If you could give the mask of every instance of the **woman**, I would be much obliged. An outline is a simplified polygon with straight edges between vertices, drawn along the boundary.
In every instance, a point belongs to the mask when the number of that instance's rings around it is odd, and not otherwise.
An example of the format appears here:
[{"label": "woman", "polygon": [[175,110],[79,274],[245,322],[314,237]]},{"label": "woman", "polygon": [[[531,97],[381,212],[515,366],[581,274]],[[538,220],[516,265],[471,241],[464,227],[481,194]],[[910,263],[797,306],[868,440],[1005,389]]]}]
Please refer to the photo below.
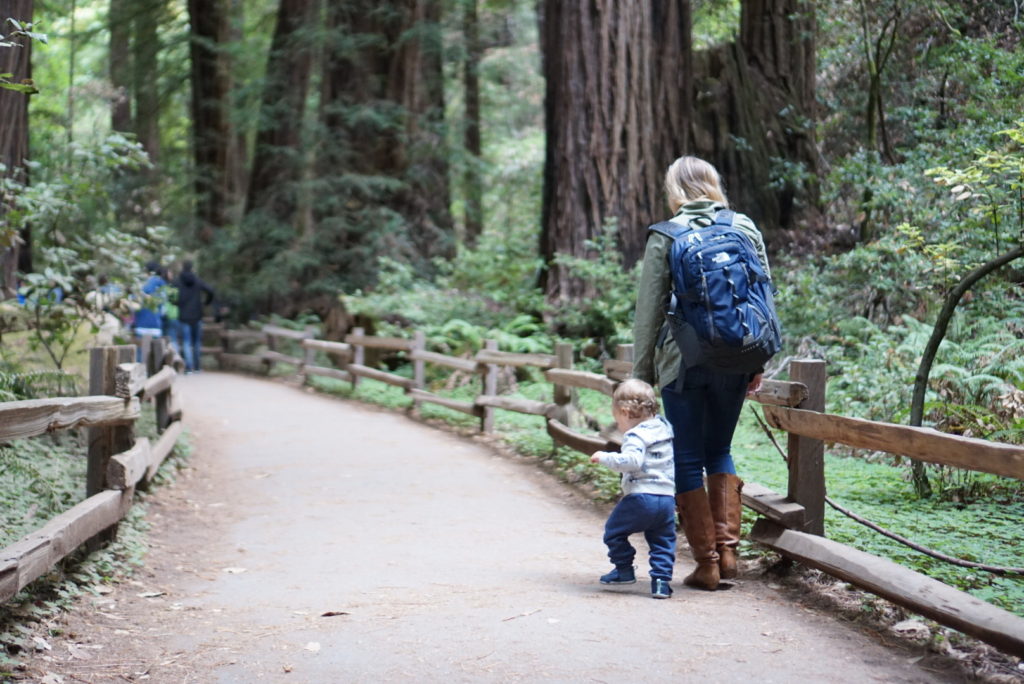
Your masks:
[{"label": "woman", "polygon": [[[742,481],[736,474],[731,452],[732,439],[745,396],[760,389],[762,374],[720,373],[700,364],[686,370],[681,386],[677,382],[682,357],[665,323],[664,307],[671,290],[671,278],[668,261],[671,238],[653,231],[648,238],[638,290],[634,328],[634,376],[660,388],[665,413],[674,429],[676,504],[682,527],[698,567],[683,580],[685,585],[714,590],[722,578],[734,578],[737,573],[736,548],[739,542]],[[708,162],[686,155],[676,160],[666,172],[665,184],[673,222],[689,226],[694,219],[712,219],[718,211],[729,207],[717,171]],[[749,217],[736,213],[733,226],[750,237],[766,273],[770,276],[763,238]]]}]

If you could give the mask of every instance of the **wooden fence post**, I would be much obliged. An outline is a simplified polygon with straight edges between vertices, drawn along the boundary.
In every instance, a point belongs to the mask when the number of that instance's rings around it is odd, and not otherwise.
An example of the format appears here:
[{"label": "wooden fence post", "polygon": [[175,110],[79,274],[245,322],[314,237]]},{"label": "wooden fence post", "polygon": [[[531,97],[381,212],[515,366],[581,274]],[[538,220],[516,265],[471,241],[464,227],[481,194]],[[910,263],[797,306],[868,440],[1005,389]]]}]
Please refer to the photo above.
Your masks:
[{"label": "wooden fence post", "polygon": [[[165,349],[166,341],[162,338],[152,339],[147,366],[147,375],[152,376],[161,370],[164,364]],[[165,391],[157,394],[154,398],[156,424],[158,432],[163,432],[170,422],[169,413],[169,404],[170,396],[169,392]]]},{"label": "wooden fence post", "polygon": [[223,323],[219,333],[219,337],[221,349],[221,353],[217,355],[218,367],[221,370],[225,370],[227,365],[226,359],[226,355],[231,353],[229,329],[226,323]]},{"label": "wooden fence post", "polygon": [[137,359],[140,363],[147,364],[148,369],[148,362],[151,351],[151,347],[153,338],[149,335],[146,335],[139,338],[139,345],[137,355],[133,361]]},{"label": "wooden fence post", "polygon": [[[576,393],[571,387],[554,384],[553,395],[553,402],[558,407],[553,417],[566,426],[571,424],[573,406]],[[560,342],[555,344],[555,368],[571,370],[573,366],[573,359],[574,349],[571,343]]]},{"label": "wooden fence post", "polygon": [[[497,394],[498,367],[496,364],[486,364],[482,379],[483,388],[482,394],[488,396],[493,396]],[[485,433],[493,432],[494,428],[494,418],[495,408],[486,405],[481,416],[481,431]],[[490,351],[498,351],[498,345],[497,340],[484,340],[484,349]]]},{"label": "wooden fence post", "polygon": [[[316,351],[314,348],[303,345],[303,362],[299,369],[300,384],[304,384],[308,381],[308,376],[305,371],[306,366],[314,365]],[[305,330],[307,339],[315,339],[316,331],[315,326],[307,326]],[[302,344],[304,340],[299,343]]]},{"label": "wooden fence post", "polygon": [[[790,500],[803,506],[805,510],[803,532],[823,536],[825,504],[824,443],[820,440],[788,434],[788,455],[789,471],[788,496]],[[795,408],[806,410],[825,412],[826,362],[821,359],[791,360],[789,368],[790,380],[806,385],[809,396]]]},{"label": "wooden fence post", "polygon": [[[276,338],[268,332],[265,332],[265,344],[268,351],[273,352],[278,351],[277,347]],[[268,358],[263,358],[262,363],[266,374],[270,375],[273,369],[274,361]]]},{"label": "wooden fence post", "polygon": [[620,361],[628,362],[632,363],[634,360],[634,344],[620,344],[616,346],[616,359]]},{"label": "wooden fence post", "polygon": [[[422,359],[417,358],[413,360],[413,381],[412,388],[421,390],[425,389],[426,364]],[[426,351],[425,333],[421,330],[415,330],[413,336],[413,345],[412,352],[419,351]],[[417,399],[413,399],[410,411],[413,415],[419,413],[420,403]]]},{"label": "wooden fence post", "polygon": [[[134,423],[124,425],[89,428],[86,483],[86,498],[90,497],[105,490],[108,464],[113,455],[130,450],[134,445]],[[136,359],[136,347],[132,345],[93,347],[90,351],[89,396],[116,396],[116,381],[115,377],[117,366],[122,363],[133,363]],[[92,551],[116,536],[117,528],[116,524],[87,541],[87,548]],[[123,501],[130,502],[132,494],[127,492]]]},{"label": "wooden fence post", "polygon": [[[353,353],[352,364],[365,365],[365,347],[360,344],[353,344]],[[355,327],[352,331],[353,336],[357,338],[364,336],[366,330],[362,327]],[[355,390],[359,382],[359,376],[351,372],[352,389]]]},{"label": "wooden fence post", "polygon": [[[88,428],[88,450],[86,496],[91,496],[104,490],[108,462],[112,455],[129,450],[134,444],[134,427],[130,424],[121,426]],[[90,353],[89,392],[91,396],[116,396],[115,372],[118,364],[135,362],[136,349],[134,345],[125,345],[91,348]]]}]

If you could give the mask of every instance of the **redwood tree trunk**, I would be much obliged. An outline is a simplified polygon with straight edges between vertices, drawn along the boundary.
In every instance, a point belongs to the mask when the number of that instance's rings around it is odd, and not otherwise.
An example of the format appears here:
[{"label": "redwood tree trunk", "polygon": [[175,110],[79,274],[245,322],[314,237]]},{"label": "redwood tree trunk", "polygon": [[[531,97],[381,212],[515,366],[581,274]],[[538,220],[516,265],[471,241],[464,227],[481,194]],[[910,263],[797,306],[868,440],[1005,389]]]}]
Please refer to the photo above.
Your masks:
[{"label": "redwood tree trunk", "polygon": [[109,48],[109,71],[111,84],[115,92],[111,102],[111,129],[125,134],[133,131],[131,107],[131,83],[132,65],[131,42],[132,37],[131,0],[110,0],[109,6],[108,23],[110,37]]},{"label": "redwood tree trunk", "polygon": [[690,25],[689,3],[679,0],[657,0],[651,3],[622,3],[611,0],[588,0],[574,3],[546,2],[541,19],[541,36],[546,84],[545,104],[547,139],[540,251],[547,265],[541,281],[549,302],[570,301],[591,295],[585,283],[573,278],[554,258],[558,255],[589,257],[587,242],[597,236],[606,222],[615,220],[626,267],[632,265],[642,254],[648,225],[663,218],[666,211],[662,181],[665,168],[682,150],[688,137]]},{"label": "redwood tree trunk", "polygon": [[[13,178],[22,183],[28,183],[28,172],[24,162],[28,155],[29,133],[28,108],[29,96],[23,93],[0,88],[0,162],[4,167],[4,177]],[[18,269],[31,270],[30,235],[27,228],[20,236],[0,234],[0,299],[15,297],[17,284],[16,273]],[[10,80],[15,83],[31,78],[31,44],[28,38],[13,39],[20,47],[0,48],[0,73],[12,73]],[[30,23],[33,18],[33,0],[10,0],[4,4],[0,20],[5,22],[3,35],[9,35],[6,18],[13,18],[21,22]],[[9,209],[8,199],[0,193],[0,221]]]},{"label": "redwood tree trunk", "polygon": [[135,104],[134,129],[138,140],[154,165],[160,162],[160,146],[159,116],[160,112],[158,52],[160,48],[158,31],[164,12],[164,0],[150,0],[145,3],[132,3],[134,31],[132,50],[133,92]]},{"label": "redwood tree trunk", "polygon": [[[388,253],[427,272],[432,258],[453,256],[453,237],[443,131],[444,106],[438,0],[355,0],[344,3],[329,3],[327,25],[333,37],[328,49],[321,101],[324,125],[332,147],[320,156],[320,176],[347,174],[366,180],[355,187],[345,181],[338,193],[349,196],[346,206],[330,209],[334,216],[326,216],[321,208],[321,218],[339,226],[333,240],[337,249],[359,252],[375,242],[384,246]],[[366,219],[376,220],[376,225],[365,226]],[[336,220],[340,214],[347,214],[347,220]]]},{"label": "redwood tree trunk", "polygon": [[234,166],[238,161],[235,135],[230,119],[230,95],[232,83],[229,60],[223,48],[230,38],[230,0],[187,0],[192,32],[190,44],[192,89],[193,151],[195,167],[196,216],[201,240],[208,243],[217,230],[228,224],[234,199],[232,191],[237,174]]},{"label": "redwood tree trunk", "polygon": [[464,143],[467,156],[467,163],[464,178],[465,206],[465,242],[468,247],[474,248],[483,229],[482,179],[480,171],[482,154],[479,68],[481,53],[477,0],[463,0],[463,31],[466,53],[464,68],[465,112],[465,124]]},{"label": "redwood tree trunk", "polygon": [[280,0],[276,27],[268,57],[265,81],[246,205],[246,213],[259,209],[265,211],[278,221],[291,223],[297,207],[297,187],[303,172],[302,125],[305,115],[313,62],[313,33],[319,14],[320,0]]},{"label": "redwood tree trunk", "polygon": [[818,204],[817,155],[814,133],[815,97],[816,25],[814,3],[809,0],[743,0],[739,40],[697,55],[696,90],[694,153],[713,163],[722,175],[731,203],[756,221],[768,240],[779,229],[795,227],[801,220],[814,220]]}]

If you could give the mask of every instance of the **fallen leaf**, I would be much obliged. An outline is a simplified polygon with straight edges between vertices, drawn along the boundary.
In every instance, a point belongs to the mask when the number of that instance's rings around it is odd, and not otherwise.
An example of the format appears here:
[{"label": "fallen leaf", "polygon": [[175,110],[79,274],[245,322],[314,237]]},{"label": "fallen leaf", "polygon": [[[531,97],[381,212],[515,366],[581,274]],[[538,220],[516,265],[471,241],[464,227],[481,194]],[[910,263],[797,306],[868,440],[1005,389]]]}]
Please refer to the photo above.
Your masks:
[{"label": "fallen leaf", "polygon": [[87,660],[93,657],[86,649],[77,644],[70,643],[66,646],[72,658]]},{"label": "fallen leaf", "polygon": [[45,650],[48,651],[53,649],[46,640],[40,637],[36,636],[32,638],[34,643],[36,651],[41,651]]},{"label": "fallen leaf", "polygon": [[137,594],[138,597],[143,598],[152,598],[159,597],[165,595],[165,592],[159,591],[152,592],[144,592]]},{"label": "fallen leaf", "polygon": [[323,617],[330,617],[337,616],[350,615],[350,612],[340,611],[328,611],[320,615]]},{"label": "fallen leaf", "polygon": [[114,592],[113,588],[105,585],[99,585],[93,588],[97,594],[105,595]]},{"label": "fallen leaf", "polygon": [[40,680],[40,684],[63,684],[64,682],[63,677],[53,673],[48,673]]},{"label": "fallen leaf", "polygon": [[286,673],[291,673],[293,670],[293,666],[291,665],[284,665],[282,670]]}]

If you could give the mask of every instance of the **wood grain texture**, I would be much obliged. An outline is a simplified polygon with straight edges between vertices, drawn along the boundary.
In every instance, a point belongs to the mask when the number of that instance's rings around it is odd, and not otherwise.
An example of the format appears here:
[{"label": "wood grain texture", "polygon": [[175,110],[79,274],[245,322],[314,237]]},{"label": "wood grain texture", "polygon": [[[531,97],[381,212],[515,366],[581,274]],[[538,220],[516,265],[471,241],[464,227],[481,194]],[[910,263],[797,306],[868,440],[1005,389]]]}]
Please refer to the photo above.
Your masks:
[{"label": "wood grain texture", "polygon": [[120,363],[115,370],[115,396],[125,399],[139,394],[142,390],[147,380],[147,372],[144,363]]},{"label": "wood grain texture", "polygon": [[42,399],[0,403],[0,441],[28,438],[57,430],[78,427],[97,427],[130,423],[140,416],[140,406],[138,398],[125,399],[109,396],[79,397]]},{"label": "wood grain texture", "polygon": [[475,355],[475,360],[480,363],[518,367],[527,366],[543,368],[550,368],[556,365],[556,356],[548,354],[529,354],[509,352],[504,352],[496,350],[482,349]]},{"label": "wood grain texture", "polygon": [[532,415],[548,416],[558,406],[553,403],[514,397],[483,395],[479,395],[475,400],[476,405],[486,407],[499,408],[505,410]]},{"label": "wood grain texture", "polygon": [[1024,480],[1024,447],[942,433],[930,428],[905,426],[782,407],[764,406],[766,421],[773,427],[832,443],[837,443],[899,455],[932,463],[962,468]]},{"label": "wood grain texture", "polygon": [[49,521],[45,526],[0,551],[0,601],[5,601],[51,568],[56,563],[74,551],[83,543],[119,521],[125,508],[123,497],[130,496],[117,490],[106,490],[91,497]]},{"label": "wood grain texture", "polygon": [[107,465],[106,481],[109,488],[121,490],[131,488],[146,474],[151,458],[151,447],[148,439],[144,438],[138,440],[132,449],[112,456]]},{"label": "wood grain texture", "polygon": [[409,396],[418,401],[432,403],[473,416],[479,417],[483,411],[475,404],[445,397],[440,396],[424,390],[414,388],[409,390]]},{"label": "wood grain texture", "polygon": [[894,602],[920,614],[979,639],[1015,656],[1024,656],[1024,619],[938,581],[892,562],[818,536],[787,529],[763,518],[756,523],[750,534],[751,538],[802,562]]},{"label": "wood grain texture", "polygon": [[611,397],[618,382],[604,375],[583,371],[559,369],[550,369],[545,371],[545,376],[548,381],[554,384],[595,390]]}]

